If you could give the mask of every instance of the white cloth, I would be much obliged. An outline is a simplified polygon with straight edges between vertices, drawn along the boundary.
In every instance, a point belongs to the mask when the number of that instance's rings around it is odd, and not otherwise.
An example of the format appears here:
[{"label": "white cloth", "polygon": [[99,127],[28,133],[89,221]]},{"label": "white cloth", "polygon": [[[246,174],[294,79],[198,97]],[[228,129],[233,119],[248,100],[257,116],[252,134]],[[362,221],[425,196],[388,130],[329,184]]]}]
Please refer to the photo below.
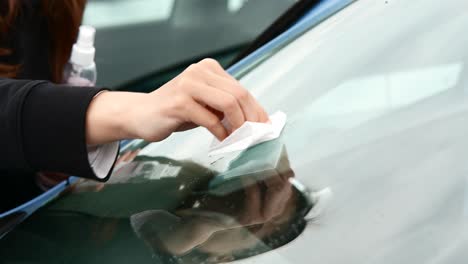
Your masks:
[{"label": "white cloth", "polygon": [[275,139],[279,137],[286,123],[287,117],[285,113],[279,111],[269,116],[270,120],[270,123],[266,123],[246,122],[239,128],[221,142],[215,138],[210,146],[209,155],[216,155],[243,150],[261,143]]},{"label": "white cloth", "polygon": [[109,173],[111,169],[118,154],[119,146],[119,142],[114,142],[108,144],[102,145],[88,146],[88,159],[91,167],[98,178],[101,179],[105,178]]}]

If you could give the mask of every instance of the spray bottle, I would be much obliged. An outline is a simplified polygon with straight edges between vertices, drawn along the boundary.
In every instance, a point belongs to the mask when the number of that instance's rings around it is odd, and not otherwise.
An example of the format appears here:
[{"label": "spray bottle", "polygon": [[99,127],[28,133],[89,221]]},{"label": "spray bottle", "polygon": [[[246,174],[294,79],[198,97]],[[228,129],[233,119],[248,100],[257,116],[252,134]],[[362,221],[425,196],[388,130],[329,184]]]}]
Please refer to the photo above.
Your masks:
[{"label": "spray bottle", "polygon": [[93,86],[96,84],[97,74],[96,66],[94,61],[95,55],[94,41],[96,30],[90,26],[80,26],[77,42],[73,46],[71,56],[69,61],[64,70],[63,77],[64,83],[75,86]]}]

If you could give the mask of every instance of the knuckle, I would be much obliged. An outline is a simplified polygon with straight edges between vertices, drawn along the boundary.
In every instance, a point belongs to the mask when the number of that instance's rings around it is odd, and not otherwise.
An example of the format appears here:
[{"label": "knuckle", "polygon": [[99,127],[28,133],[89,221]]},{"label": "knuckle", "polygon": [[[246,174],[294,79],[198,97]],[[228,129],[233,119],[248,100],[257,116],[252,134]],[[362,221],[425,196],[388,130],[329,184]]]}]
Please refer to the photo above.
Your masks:
[{"label": "knuckle", "polygon": [[185,71],[184,71],[185,73],[190,75],[196,73],[197,71],[198,65],[196,64],[191,64],[191,65],[187,67]]},{"label": "knuckle", "polygon": [[245,89],[241,88],[236,92],[236,96],[239,100],[244,101],[248,99],[249,97],[249,92]]},{"label": "knuckle", "polygon": [[212,117],[208,119],[207,124],[207,128],[209,129],[213,129],[217,128],[220,124],[219,118],[218,120],[216,117]]},{"label": "knuckle", "polygon": [[224,103],[224,107],[228,112],[232,112],[237,106],[237,100],[233,97],[229,97],[225,99]]},{"label": "knuckle", "polygon": [[195,79],[191,73],[187,73],[182,76],[181,77],[178,81],[178,87],[183,90],[188,88],[194,85],[195,81]]},{"label": "knuckle", "polygon": [[201,64],[208,65],[219,65],[219,63],[214,59],[210,58],[206,58],[201,61],[200,62]]},{"label": "knuckle", "polygon": [[189,104],[189,99],[187,96],[183,95],[177,95],[179,96],[174,96],[172,100],[172,108],[178,112],[186,110]]}]

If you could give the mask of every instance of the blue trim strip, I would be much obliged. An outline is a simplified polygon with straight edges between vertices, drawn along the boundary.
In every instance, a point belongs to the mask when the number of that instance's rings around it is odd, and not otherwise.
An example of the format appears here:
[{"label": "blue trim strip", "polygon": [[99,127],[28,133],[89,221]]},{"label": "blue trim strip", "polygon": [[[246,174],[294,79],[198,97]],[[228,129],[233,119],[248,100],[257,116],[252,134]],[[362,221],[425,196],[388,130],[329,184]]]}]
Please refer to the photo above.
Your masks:
[{"label": "blue trim strip", "polygon": [[28,216],[44,205],[50,201],[55,198],[70,185],[76,182],[79,179],[76,177],[70,177],[68,180],[63,182],[46,192],[32,200],[26,203],[22,204],[22,205],[4,213],[0,214],[0,218],[16,212],[25,212]]},{"label": "blue trim strip", "polygon": [[227,71],[232,75],[237,76],[250,67],[251,67],[273,51],[288,44],[292,40],[302,35],[310,29],[329,17],[357,0],[330,0],[326,1],[323,1],[315,8],[309,11],[300,21],[285,32],[254,52],[231,67]]},{"label": "blue trim strip", "polygon": [[[52,200],[56,198],[68,187],[79,179],[78,177],[71,177],[66,181],[64,181],[54,187],[46,192],[24,204],[4,213],[0,213],[0,218],[16,212],[25,212],[28,216],[47,203]],[[120,142],[121,148],[124,148],[127,144],[131,142],[130,140],[124,140]]]}]

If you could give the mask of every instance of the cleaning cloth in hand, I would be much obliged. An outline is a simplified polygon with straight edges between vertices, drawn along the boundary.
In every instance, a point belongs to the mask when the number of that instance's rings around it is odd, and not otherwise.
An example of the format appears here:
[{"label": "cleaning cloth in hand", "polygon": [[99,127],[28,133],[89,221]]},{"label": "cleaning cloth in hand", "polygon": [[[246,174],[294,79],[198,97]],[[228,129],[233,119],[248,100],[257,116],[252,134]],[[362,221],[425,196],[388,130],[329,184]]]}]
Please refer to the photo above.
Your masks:
[{"label": "cleaning cloth in hand", "polygon": [[217,155],[232,152],[243,150],[261,143],[275,139],[279,137],[286,123],[287,115],[279,110],[268,118],[270,118],[270,123],[266,123],[246,122],[239,128],[221,142],[215,138],[210,147],[209,155]]}]

